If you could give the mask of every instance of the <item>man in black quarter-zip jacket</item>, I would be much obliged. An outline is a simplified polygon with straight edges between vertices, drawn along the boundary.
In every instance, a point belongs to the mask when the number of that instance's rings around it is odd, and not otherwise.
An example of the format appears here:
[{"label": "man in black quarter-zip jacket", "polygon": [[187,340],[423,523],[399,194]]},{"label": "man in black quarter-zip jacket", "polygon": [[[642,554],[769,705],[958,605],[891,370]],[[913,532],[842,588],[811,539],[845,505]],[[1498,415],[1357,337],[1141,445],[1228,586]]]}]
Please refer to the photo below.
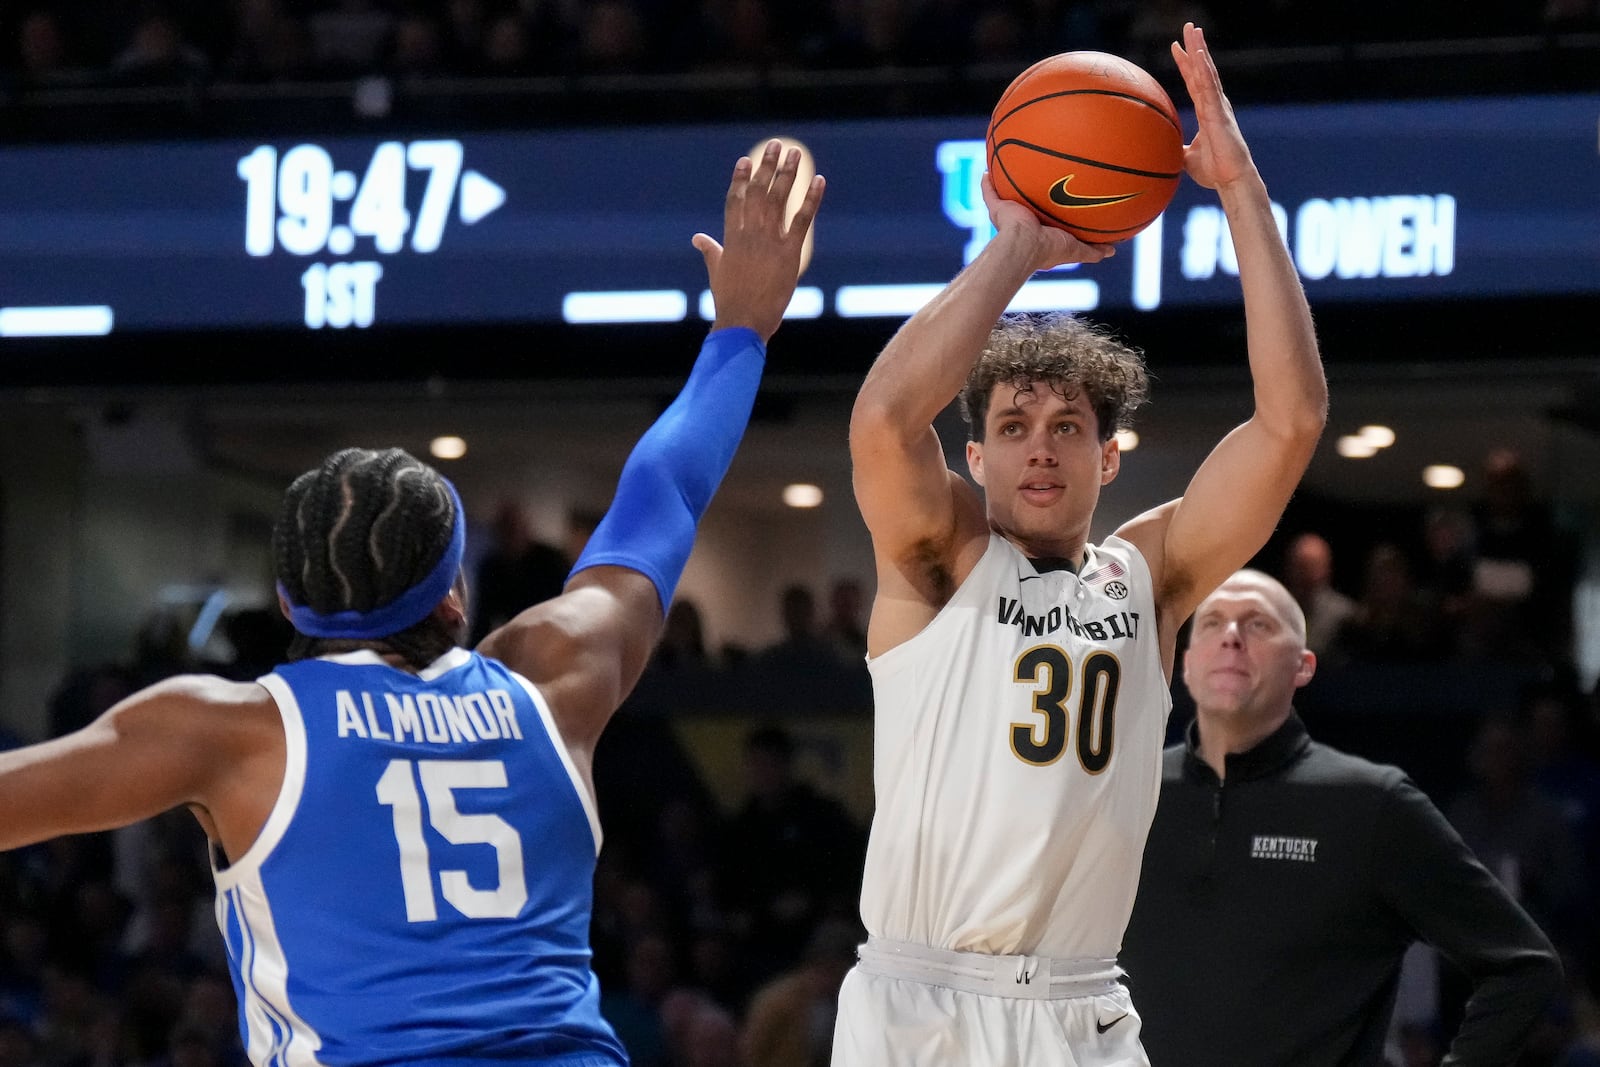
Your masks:
[{"label": "man in black quarter-zip jacket", "polygon": [[1139,892],[1120,958],[1144,1019],[1143,1040],[1153,1067],[1300,1067],[1381,1065],[1403,954],[1413,941],[1425,940],[1469,975],[1473,992],[1444,1064],[1503,1067],[1514,1062],[1526,1037],[1563,984],[1559,962],[1549,940],[1474,856],[1433,804],[1399,769],[1368,762],[1312,741],[1292,707],[1293,694],[1311,679],[1317,660],[1305,647],[1305,618],[1283,585],[1261,572],[1246,570],[1232,576],[1196,609],[1182,674],[1198,709],[1186,743],[1166,749],[1160,802],[1147,843]]}]

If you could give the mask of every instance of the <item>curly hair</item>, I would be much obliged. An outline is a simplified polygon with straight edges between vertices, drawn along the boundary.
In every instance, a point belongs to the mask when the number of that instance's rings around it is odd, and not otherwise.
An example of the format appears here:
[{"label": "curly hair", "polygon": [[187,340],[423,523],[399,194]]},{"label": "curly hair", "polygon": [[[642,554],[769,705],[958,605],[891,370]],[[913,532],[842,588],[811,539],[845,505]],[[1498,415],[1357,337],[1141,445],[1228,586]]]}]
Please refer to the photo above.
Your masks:
[{"label": "curly hair", "polygon": [[1127,427],[1131,413],[1148,398],[1148,377],[1142,354],[1116,339],[1108,329],[1060,312],[1039,314],[1009,314],[997,322],[960,395],[961,411],[973,441],[983,441],[986,417],[994,388],[1004,383],[1022,392],[1037,382],[1048,382],[1070,400],[1082,389],[1095,413],[1101,442],[1108,440],[1119,430]]},{"label": "curly hair", "polygon": [[[453,498],[439,472],[400,449],[373,450],[349,448],[332,454],[316,469],[301,474],[287,490],[272,534],[275,573],[290,601],[324,614],[373,610],[391,602],[429,574],[448,549],[455,519]],[[424,667],[456,644],[447,626],[431,614],[410,627],[376,643],[402,655],[413,666]],[[357,647],[370,647],[372,642],[320,639],[297,633],[287,651],[291,660]]]}]

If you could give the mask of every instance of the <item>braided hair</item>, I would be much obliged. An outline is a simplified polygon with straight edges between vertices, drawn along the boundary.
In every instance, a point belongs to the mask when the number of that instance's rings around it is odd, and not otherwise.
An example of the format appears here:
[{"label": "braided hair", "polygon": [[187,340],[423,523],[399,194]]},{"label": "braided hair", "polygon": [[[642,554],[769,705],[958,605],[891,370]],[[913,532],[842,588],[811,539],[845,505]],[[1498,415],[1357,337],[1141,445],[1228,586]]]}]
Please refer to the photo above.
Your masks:
[{"label": "braided hair", "polygon": [[[349,448],[330,455],[318,468],[300,475],[287,490],[272,534],[276,577],[290,601],[325,615],[345,611],[368,612],[392,602],[433,571],[450,544],[455,519],[453,498],[439,472],[398,448],[375,450]],[[316,638],[297,632],[288,650],[290,660],[375,645],[402,655],[412,667],[425,667],[457,643],[447,624],[431,614],[411,626],[374,642]]]}]

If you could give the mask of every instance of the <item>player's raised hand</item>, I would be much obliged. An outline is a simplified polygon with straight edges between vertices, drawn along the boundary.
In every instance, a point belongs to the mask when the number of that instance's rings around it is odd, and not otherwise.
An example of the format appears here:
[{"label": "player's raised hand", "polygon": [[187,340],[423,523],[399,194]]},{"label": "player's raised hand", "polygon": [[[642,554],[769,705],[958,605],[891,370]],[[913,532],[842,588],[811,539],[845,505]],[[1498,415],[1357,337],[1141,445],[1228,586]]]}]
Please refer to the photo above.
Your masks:
[{"label": "player's raised hand", "polygon": [[785,222],[786,210],[802,158],[798,148],[783,152],[780,140],[768,141],[757,164],[748,157],[738,159],[726,198],[723,242],[718,242],[705,233],[694,234],[693,243],[705,260],[715,307],[714,329],[742,325],[753,329],[766,341],[777,330],[797,284],[804,243],[820,204],[825,185],[822,175],[814,176],[791,220]]},{"label": "player's raised hand", "polygon": [[1098,262],[1115,254],[1114,246],[1085,243],[1061,228],[1044,223],[1027,205],[998,196],[987,171],[981,178],[981,192],[992,222],[998,232],[1013,228],[1024,230],[1033,236],[1037,249],[1034,270],[1042,270],[1066,264]]},{"label": "player's raised hand", "polygon": [[1255,175],[1256,170],[1247,145],[1237,124],[1231,105],[1223,92],[1219,75],[1201,29],[1190,22],[1183,28],[1183,42],[1173,42],[1172,52],[1195,108],[1198,130],[1192,142],[1184,149],[1185,170],[1199,185],[1219,190],[1235,181]]}]

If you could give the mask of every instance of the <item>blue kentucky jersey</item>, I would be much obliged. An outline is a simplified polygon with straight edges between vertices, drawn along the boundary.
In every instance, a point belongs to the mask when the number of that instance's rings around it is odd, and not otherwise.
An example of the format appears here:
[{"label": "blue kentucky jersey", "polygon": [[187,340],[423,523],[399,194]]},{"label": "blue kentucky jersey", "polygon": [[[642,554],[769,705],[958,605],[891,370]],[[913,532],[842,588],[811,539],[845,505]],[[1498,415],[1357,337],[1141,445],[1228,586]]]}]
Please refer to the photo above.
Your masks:
[{"label": "blue kentucky jersey", "polygon": [[261,680],[281,709],[288,744],[283,790],[258,839],[237,863],[217,873],[217,917],[229,952],[248,1056],[258,1066],[517,1063],[612,1066],[627,1063],[623,1048],[600,1013],[588,942],[599,828],[594,806],[534,686],[495,661],[457,648],[417,676],[389,666],[369,651],[289,663]]}]

